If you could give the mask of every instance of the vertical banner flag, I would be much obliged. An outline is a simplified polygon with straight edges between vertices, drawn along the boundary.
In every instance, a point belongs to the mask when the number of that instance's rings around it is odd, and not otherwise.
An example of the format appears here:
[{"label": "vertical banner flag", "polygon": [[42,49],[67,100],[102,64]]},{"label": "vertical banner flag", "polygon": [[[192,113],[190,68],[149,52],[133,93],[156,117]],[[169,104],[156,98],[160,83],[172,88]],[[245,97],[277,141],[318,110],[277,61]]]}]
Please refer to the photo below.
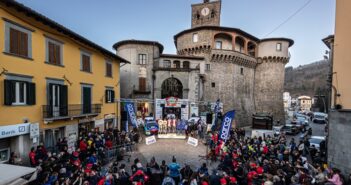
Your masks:
[{"label": "vertical banner flag", "polygon": [[213,132],[215,128],[216,128],[218,120],[218,114],[220,110],[220,100],[219,98],[216,102],[214,109],[214,111],[215,115],[213,119],[215,121],[212,123],[212,127],[211,129]]},{"label": "vertical banner flag", "polygon": [[229,136],[232,123],[233,120],[235,115],[235,110],[234,110],[227,112],[224,116],[222,122],[222,124],[220,132],[219,139],[224,140],[222,141],[226,141],[227,140]]},{"label": "vertical banner flag", "polygon": [[134,103],[130,102],[126,102],[125,105],[125,110],[126,110],[130,120],[131,124],[135,127],[137,126],[137,121],[134,109]]}]

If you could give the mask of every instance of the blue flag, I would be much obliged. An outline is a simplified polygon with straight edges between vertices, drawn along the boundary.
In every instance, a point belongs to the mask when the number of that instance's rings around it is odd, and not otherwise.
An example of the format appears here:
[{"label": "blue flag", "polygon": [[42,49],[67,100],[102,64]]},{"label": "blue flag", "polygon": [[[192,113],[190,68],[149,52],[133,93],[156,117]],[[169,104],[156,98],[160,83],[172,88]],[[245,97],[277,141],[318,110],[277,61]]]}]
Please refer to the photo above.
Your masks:
[{"label": "blue flag", "polygon": [[234,110],[227,112],[224,116],[222,120],[221,131],[220,129],[219,139],[223,141],[225,141],[229,138],[231,126],[234,119],[235,114],[235,110]]},{"label": "blue flag", "polygon": [[135,127],[137,126],[137,121],[135,112],[134,107],[134,103],[130,102],[126,102],[128,103],[125,103],[125,110],[127,111],[129,119],[132,125]]}]

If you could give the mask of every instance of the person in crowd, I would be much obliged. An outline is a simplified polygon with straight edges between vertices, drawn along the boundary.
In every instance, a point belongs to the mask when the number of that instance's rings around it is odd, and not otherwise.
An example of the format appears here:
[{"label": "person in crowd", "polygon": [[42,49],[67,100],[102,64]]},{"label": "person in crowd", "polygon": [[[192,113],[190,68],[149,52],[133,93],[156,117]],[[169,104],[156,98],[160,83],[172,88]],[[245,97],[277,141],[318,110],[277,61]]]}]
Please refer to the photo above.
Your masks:
[{"label": "person in crowd", "polygon": [[172,160],[172,164],[171,162],[168,166],[169,170],[169,176],[172,177],[176,184],[177,185],[179,184],[180,180],[180,166],[176,161],[176,159],[173,155]]}]

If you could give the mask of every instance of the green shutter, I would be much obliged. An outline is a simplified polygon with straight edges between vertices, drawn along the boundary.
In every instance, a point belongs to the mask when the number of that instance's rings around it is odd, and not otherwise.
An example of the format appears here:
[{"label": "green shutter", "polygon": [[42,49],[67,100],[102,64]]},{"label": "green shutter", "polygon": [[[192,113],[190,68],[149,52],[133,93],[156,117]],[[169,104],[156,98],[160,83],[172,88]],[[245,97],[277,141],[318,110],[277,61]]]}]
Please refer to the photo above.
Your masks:
[{"label": "green shutter", "polygon": [[14,81],[8,80],[4,80],[4,104],[7,105],[12,105],[12,104],[15,100],[15,85]]},{"label": "green shutter", "polygon": [[36,96],[35,83],[32,83],[28,82],[27,85],[27,105],[35,105],[36,103]]}]

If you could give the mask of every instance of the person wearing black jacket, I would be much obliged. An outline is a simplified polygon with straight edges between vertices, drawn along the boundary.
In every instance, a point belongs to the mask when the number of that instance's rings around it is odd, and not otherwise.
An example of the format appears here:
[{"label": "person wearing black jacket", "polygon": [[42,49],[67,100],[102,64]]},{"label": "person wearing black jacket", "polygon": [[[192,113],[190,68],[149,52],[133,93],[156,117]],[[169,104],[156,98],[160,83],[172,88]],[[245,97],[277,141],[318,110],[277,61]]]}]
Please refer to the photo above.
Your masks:
[{"label": "person wearing black jacket", "polygon": [[188,185],[190,184],[190,180],[191,176],[193,173],[193,171],[187,163],[184,168],[183,166],[183,168],[180,171],[181,174],[183,179],[183,185]]}]

